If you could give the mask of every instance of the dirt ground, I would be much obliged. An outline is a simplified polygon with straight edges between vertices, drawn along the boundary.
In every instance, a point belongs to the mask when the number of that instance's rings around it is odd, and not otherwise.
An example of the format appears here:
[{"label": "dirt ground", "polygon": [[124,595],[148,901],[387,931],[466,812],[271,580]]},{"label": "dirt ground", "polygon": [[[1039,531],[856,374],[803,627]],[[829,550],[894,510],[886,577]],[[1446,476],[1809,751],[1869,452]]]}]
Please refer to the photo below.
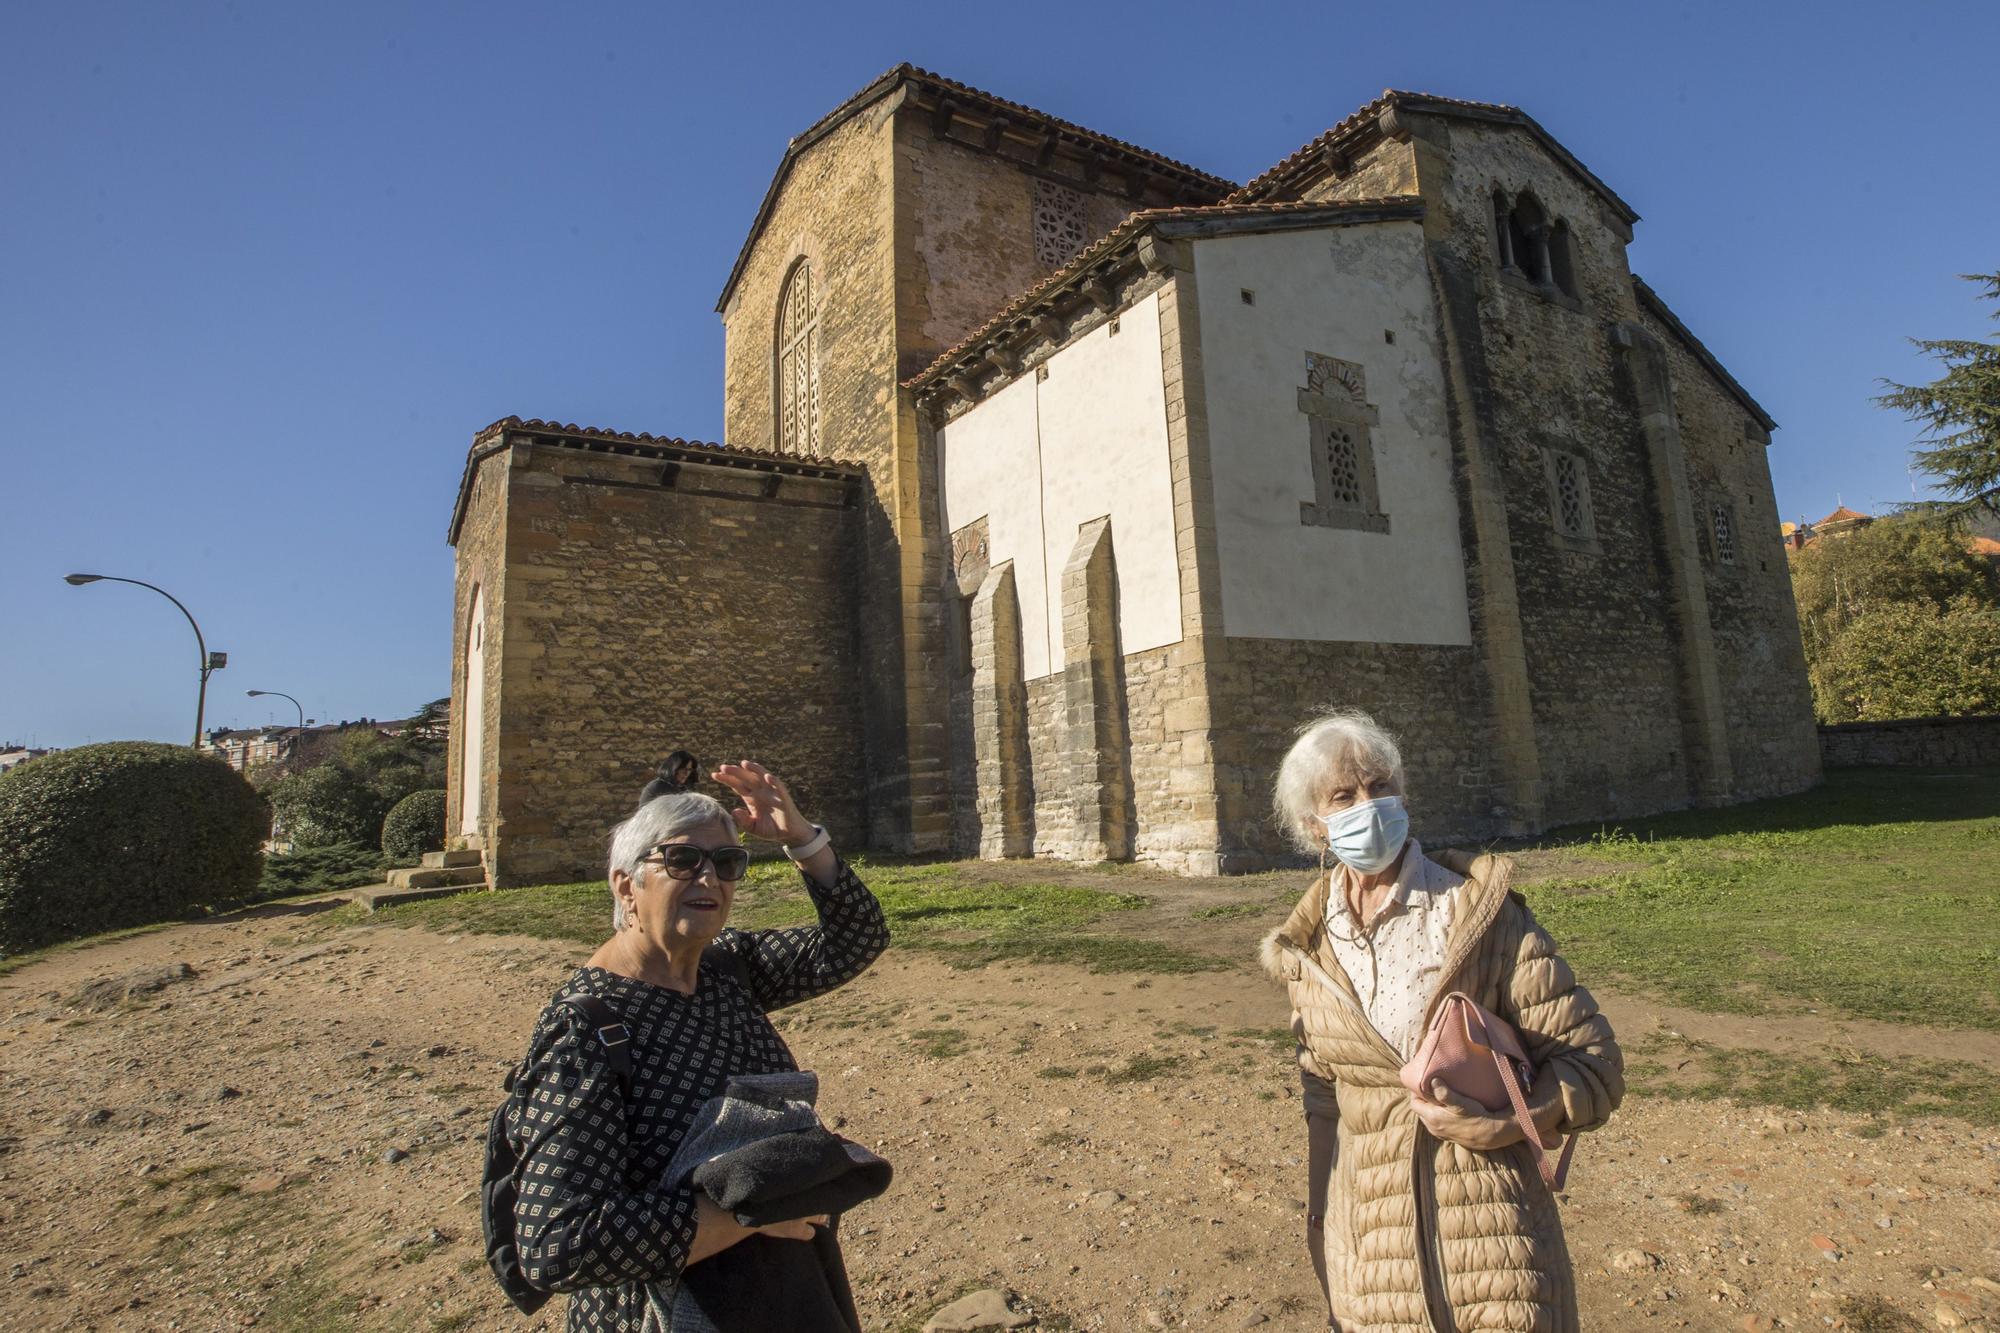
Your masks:
[{"label": "dirt ground", "polygon": [[[169,929],[49,957],[0,978],[0,1235],[7,1237],[0,1328],[514,1329],[559,1327],[560,1300],[532,1322],[507,1307],[483,1268],[476,1193],[486,1119],[540,1005],[586,950],[540,940],[371,927],[329,931],[311,909],[290,907]],[[1229,972],[1148,977],[1019,964],[955,972],[931,954],[896,949],[846,989],[777,1016],[802,1066],[821,1073],[823,1114],[896,1164],[892,1193],[848,1216],[842,1237],[868,1327],[912,1330],[947,1299],[982,1286],[1013,1291],[1046,1329],[1323,1328],[1303,1241],[1303,1134],[1282,991],[1249,962],[1256,938],[1283,910],[1199,922],[1168,903],[1135,925],[1245,962]],[[1588,1329],[1933,1328],[2000,1326],[2000,1133],[1946,1120],[1914,1120],[1884,1134],[1858,1117],[1634,1096],[1611,1125],[1579,1147],[1565,1210]],[[1921,1051],[1936,1033],[1820,1019],[1726,1020],[1606,997],[1626,1041],[1669,1028],[1715,1041],[1776,1047],[1837,1039],[1872,1050]],[[2000,1067],[2000,1041],[1952,1035],[1953,1055]]]}]

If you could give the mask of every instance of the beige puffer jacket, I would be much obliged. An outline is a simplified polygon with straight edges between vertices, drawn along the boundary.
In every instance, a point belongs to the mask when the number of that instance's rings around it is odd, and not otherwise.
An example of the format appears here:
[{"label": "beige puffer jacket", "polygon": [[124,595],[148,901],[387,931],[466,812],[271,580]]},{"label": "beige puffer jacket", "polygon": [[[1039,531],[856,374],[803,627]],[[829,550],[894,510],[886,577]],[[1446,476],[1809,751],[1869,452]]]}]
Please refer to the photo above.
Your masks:
[{"label": "beige puffer jacket", "polygon": [[[1329,1193],[1323,1234],[1335,1314],[1345,1333],[1577,1333],[1575,1284],[1555,1200],[1540,1178],[1526,1144],[1485,1154],[1436,1140],[1421,1128],[1399,1076],[1402,1058],[1363,1017],[1356,993],[1324,937],[1330,876],[1322,874],[1262,950],[1266,968],[1288,984],[1302,1067],[1337,1086],[1340,1152]],[[1443,852],[1432,858],[1468,880],[1458,892],[1438,997],[1457,990],[1515,1025],[1537,1072],[1528,1102],[1537,1113],[1559,1099],[1562,1134],[1595,1128],[1608,1118],[1623,1097],[1622,1059],[1609,1025],[1518,894],[1509,891],[1513,863],[1504,857]]]}]

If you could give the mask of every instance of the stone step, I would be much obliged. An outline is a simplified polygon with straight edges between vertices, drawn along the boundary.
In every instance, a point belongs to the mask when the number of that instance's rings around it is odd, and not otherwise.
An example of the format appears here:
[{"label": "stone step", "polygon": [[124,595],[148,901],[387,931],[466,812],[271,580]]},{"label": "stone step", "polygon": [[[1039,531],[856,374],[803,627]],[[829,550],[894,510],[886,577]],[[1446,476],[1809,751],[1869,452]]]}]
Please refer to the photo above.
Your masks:
[{"label": "stone step", "polygon": [[404,888],[384,883],[351,890],[348,896],[365,910],[371,912],[401,903],[453,896],[468,891],[464,885],[443,885],[418,888]]},{"label": "stone step", "polygon": [[422,858],[422,866],[426,868],[447,868],[482,864],[483,853],[479,850],[468,848],[425,853]]},{"label": "stone step", "polygon": [[482,866],[476,864],[467,866],[402,868],[388,872],[386,879],[389,886],[400,889],[458,888],[484,884],[486,876]]}]

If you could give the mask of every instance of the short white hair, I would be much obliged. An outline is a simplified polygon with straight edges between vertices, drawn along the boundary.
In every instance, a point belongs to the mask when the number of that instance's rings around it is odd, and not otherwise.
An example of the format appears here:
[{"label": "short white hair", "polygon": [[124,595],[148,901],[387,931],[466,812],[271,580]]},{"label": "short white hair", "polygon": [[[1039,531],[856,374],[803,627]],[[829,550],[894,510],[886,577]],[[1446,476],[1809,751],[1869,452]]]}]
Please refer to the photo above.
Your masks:
[{"label": "short white hair", "polygon": [[1274,818],[1289,841],[1302,852],[1317,852],[1321,846],[1311,835],[1322,799],[1343,779],[1357,779],[1364,783],[1386,778],[1400,791],[1405,787],[1403,761],[1396,739],[1365,711],[1349,708],[1325,710],[1302,726],[1279,768],[1274,785],[1273,802]]},{"label": "short white hair", "polygon": [[[607,884],[620,871],[637,880],[643,859],[660,843],[715,825],[733,831],[736,825],[725,807],[716,799],[697,792],[661,795],[644,804],[611,831]],[[625,927],[625,910],[613,887],[613,930]]]}]

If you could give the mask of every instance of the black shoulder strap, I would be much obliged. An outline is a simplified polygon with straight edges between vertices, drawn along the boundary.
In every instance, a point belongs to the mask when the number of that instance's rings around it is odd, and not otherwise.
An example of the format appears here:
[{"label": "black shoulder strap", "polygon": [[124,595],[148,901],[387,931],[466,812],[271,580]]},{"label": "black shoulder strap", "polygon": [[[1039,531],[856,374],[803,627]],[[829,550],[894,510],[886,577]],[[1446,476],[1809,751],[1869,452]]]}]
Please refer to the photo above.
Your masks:
[{"label": "black shoulder strap", "polygon": [[573,994],[563,997],[563,1002],[584,1017],[602,1047],[627,1103],[631,1101],[634,1066],[631,1034],[622,1019],[608,1003],[596,996]]}]

